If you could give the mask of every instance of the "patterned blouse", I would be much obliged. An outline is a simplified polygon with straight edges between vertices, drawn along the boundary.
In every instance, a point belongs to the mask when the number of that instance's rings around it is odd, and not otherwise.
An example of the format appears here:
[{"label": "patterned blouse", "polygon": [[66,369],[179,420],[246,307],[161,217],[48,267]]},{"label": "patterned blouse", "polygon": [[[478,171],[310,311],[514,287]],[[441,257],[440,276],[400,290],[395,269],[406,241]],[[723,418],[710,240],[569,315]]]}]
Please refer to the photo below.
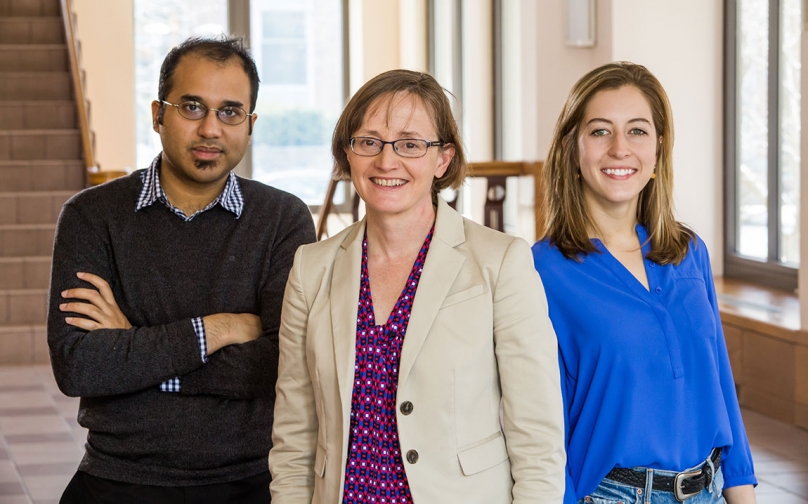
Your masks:
[{"label": "patterned blouse", "polygon": [[414,264],[406,284],[385,324],[376,326],[368,273],[367,236],[363,242],[359,304],[358,308],[355,374],[351,405],[349,449],[346,468],[343,504],[412,504],[412,498],[402,459],[397,430],[396,399],[401,350],[417,288],[435,227],[429,232]]}]

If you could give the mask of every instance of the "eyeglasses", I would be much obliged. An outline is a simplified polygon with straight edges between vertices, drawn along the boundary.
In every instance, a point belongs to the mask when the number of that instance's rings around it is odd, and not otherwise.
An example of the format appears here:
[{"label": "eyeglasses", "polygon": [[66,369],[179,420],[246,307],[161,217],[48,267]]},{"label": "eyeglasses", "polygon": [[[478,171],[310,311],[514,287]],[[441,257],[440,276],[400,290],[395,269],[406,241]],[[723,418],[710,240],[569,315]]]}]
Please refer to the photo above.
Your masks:
[{"label": "eyeglasses", "polygon": [[215,111],[218,119],[225,124],[234,126],[242,123],[248,118],[255,114],[248,114],[243,108],[235,106],[226,106],[219,109],[208,107],[201,103],[194,101],[185,101],[178,104],[173,104],[163,100],[162,103],[171,106],[176,107],[179,114],[184,118],[195,121],[200,120],[206,117],[209,111]]},{"label": "eyeglasses", "polygon": [[417,158],[422,157],[426,154],[429,147],[436,146],[443,146],[447,142],[433,142],[421,139],[412,139],[408,138],[391,141],[384,141],[380,139],[372,137],[354,137],[350,139],[350,146],[352,151],[359,156],[374,156],[380,154],[386,144],[391,144],[395,152],[400,156],[408,158]]}]

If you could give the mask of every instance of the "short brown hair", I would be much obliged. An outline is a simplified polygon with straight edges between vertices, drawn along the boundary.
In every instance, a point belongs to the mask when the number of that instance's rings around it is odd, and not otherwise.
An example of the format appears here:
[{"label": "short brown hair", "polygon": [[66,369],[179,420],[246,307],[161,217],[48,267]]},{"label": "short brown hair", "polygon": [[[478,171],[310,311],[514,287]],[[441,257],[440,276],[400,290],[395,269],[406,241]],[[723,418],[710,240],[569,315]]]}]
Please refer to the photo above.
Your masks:
[{"label": "short brown hair", "polygon": [[335,163],[333,175],[336,180],[350,179],[351,173],[346,151],[350,146],[350,139],[355,132],[360,129],[369,110],[386,98],[391,98],[400,93],[412,95],[421,100],[431,117],[439,141],[454,145],[455,154],[443,176],[434,180],[432,186],[433,195],[446,188],[458,188],[464,180],[467,168],[461,136],[445,91],[431,75],[425,73],[400,69],[384,72],[369,80],[352,97],[338,119],[332,139],[332,152]]},{"label": "short brown hair", "polygon": [[617,89],[627,86],[634,86],[644,95],[649,104],[655,129],[659,139],[655,176],[640,192],[637,210],[637,221],[647,229],[651,247],[648,258],[660,264],[679,264],[686,255],[690,241],[695,237],[694,232],[673,217],[673,171],[672,167],[673,123],[669,100],[661,84],[653,74],[644,66],[627,62],[613,62],[594,69],[578,80],[572,88],[556,124],[548,154],[544,166],[546,213],[543,234],[568,258],[598,251],[591,242],[589,234],[595,227],[584,201],[582,178],[578,177],[579,171],[578,133],[589,102],[600,91]]}]

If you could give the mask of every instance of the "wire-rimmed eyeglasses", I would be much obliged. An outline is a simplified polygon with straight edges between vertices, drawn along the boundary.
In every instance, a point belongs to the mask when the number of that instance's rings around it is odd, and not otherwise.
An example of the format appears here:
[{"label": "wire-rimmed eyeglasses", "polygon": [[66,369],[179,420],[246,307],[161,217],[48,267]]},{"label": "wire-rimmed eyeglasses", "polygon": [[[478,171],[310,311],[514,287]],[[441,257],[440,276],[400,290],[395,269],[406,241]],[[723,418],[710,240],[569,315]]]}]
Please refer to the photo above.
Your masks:
[{"label": "wire-rimmed eyeglasses", "polygon": [[208,111],[215,111],[218,119],[223,123],[229,125],[237,125],[243,123],[247,118],[254,115],[246,112],[243,108],[236,106],[226,106],[218,109],[205,106],[204,104],[194,101],[184,101],[178,104],[173,104],[162,99],[163,104],[175,107],[180,115],[184,118],[195,121],[203,119],[207,115]]},{"label": "wire-rimmed eyeglasses", "polygon": [[421,139],[404,138],[392,141],[386,141],[373,137],[367,137],[362,136],[350,138],[350,146],[352,151],[359,156],[374,156],[380,154],[386,144],[391,144],[395,152],[400,156],[408,158],[416,158],[423,157],[427,152],[429,147],[436,146],[443,146],[447,142],[434,142]]}]

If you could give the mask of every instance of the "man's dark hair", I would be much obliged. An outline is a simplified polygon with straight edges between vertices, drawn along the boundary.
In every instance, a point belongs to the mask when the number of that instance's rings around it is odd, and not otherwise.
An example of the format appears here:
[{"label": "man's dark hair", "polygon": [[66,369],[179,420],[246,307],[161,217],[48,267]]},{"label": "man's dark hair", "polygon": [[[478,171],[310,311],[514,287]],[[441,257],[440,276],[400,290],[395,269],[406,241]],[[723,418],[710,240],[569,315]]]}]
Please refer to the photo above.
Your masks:
[{"label": "man's dark hair", "polygon": [[157,120],[162,125],[165,108],[164,103],[173,86],[172,78],[177,67],[183,56],[193,54],[218,63],[224,64],[234,57],[240,58],[244,70],[250,80],[250,104],[249,112],[253,114],[256,104],[259,85],[259,77],[255,63],[244,43],[243,38],[229,37],[223,35],[219,38],[205,38],[193,37],[186,40],[179,45],[171,49],[163,61],[160,72],[158,91],[158,99],[161,105]]}]

